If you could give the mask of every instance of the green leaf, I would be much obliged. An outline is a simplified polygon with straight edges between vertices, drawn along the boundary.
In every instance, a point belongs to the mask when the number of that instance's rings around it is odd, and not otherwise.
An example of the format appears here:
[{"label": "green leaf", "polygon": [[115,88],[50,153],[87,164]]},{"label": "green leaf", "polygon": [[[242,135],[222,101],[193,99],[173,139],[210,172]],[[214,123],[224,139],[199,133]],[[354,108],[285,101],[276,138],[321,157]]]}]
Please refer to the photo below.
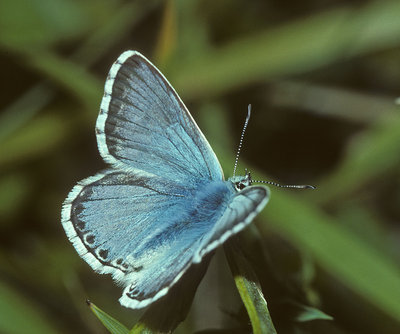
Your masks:
[{"label": "green leaf", "polygon": [[297,321],[301,322],[305,322],[315,320],[333,320],[333,317],[328,315],[320,310],[316,308],[304,305],[300,305],[300,307],[304,310],[298,314],[296,318]]},{"label": "green leaf", "polygon": [[225,243],[224,248],[235,282],[237,288],[248,313],[254,334],[277,334],[268,310],[267,303],[263,295],[257,278],[252,268],[241,251],[237,242],[237,239],[234,238]]},{"label": "green leaf", "polygon": [[22,294],[0,281],[0,333],[25,334],[27,333],[32,334],[56,334],[61,332],[54,327],[35,304],[25,299]]},{"label": "green leaf", "polygon": [[89,306],[92,311],[96,316],[109,331],[110,333],[115,334],[128,334],[129,330],[122,324],[118,321],[103,311],[95,305],[89,301],[87,301],[87,302]]},{"label": "green leaf", "polygon": [[334,63],[343,59],[347,59],[376,50],[386,49],[399,44],[400,22],[398,18],[400,14],[400,1],[374,1],[361,8],[348,6],[333,10],[331,9],[319,14],[307,17],[276,28],[265,30],[235,41],[211,52],[199,54],[195,59],[181,60],[174,68],[169,77],[178,92],[184,91],[186,97],[202,97],[220,94],[234,88],[256,81],[307,72]]}]

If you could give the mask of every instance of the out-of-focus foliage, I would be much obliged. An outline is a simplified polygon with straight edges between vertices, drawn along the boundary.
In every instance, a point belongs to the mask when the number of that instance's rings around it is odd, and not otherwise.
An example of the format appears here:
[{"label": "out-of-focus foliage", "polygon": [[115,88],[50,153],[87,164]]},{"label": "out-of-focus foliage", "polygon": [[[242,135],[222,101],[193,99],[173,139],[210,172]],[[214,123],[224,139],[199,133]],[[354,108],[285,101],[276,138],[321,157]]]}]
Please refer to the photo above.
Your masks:
[{"label": "out-of-focus foliage", "polygon": [[[74,183],[105,167],[97,152],[94,127],[105,79],[112,62],[127,48],[140,51],[159,66],[186,103],[219,157],[227,177],[231,175],[236,147],[249,102],[253,110],[239,164],[240,171],[247,167],[256,179],[273,179],[283,183],[308,183],[318,187],[313,191],[298,191],[273,188],[270,202],[252,227],[240,234],[239,251],[230,250],[230,270],[223,252],[216,253],[191,305],[180,312],[176,319],[167,311],[164,316],[174,325],[185,318],[175,332],[240,333],[256,331],[267,334],[272,327],[256,325],[262,319],[272,320],[277,333],[399,333],[400,324],[400,106],[394,103],[400,94],[400,2],[396,0],[356,1],[200,0],[196,1],[48,0],[1,0],[0,5],[0,61],[2,67],[0,113],[0,333],[108,333],[84,302],[88,298],[107,313],[92,305],[95,314],[112,329],[146,333],[158,331],[151,326],[151,308],[145,313],[122,308],[117,302],[121,291],[109,278],[96,275],[78,256],[66,238],[60,222],[61,204]],[[161,319],[162,303],[154,308]],[[187,293],[185,305],[190,304],[191,295]]]}]

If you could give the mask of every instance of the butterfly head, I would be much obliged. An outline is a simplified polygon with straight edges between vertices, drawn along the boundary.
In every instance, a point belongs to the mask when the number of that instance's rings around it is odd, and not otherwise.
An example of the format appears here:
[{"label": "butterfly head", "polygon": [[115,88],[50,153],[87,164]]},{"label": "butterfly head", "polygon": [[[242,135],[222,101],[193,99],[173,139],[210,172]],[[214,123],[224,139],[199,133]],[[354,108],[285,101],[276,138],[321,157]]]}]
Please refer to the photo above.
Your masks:
[{"label": "butterfly head", "polygon": [[251,186],[252,182],[251,174],[246,169],[246,172],[244,176],[242,175],[238,176],[234,176],[228,179],[231,181],[236,191],[240,191],[249,186]]}]

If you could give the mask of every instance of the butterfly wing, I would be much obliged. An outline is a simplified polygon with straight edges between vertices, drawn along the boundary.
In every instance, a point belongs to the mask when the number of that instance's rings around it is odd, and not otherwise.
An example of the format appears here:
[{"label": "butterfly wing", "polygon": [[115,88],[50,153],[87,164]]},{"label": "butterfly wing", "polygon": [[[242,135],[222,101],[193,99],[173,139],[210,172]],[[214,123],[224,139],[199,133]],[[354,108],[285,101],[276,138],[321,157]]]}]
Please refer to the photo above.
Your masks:
[{"label": "butterfly wing", "polygon": [[225,209],[224,213],[221,217],[203,239],[199,247],[198,253],[194,257],[193,262],[198,263],[208,253],[220,245],[231,236],[239,232],[252,222],[252,221],[268,202],[270,197],[270,193],[268,188],[264,186],[249,186],[236,193]]},{"label": "butterfly wing", "polygon": [[185,106],[173,88],[161,73],[143,56],[139,53],[134,51],[125,51],[111,67],[105,86],[105,91],[96,125],[96,131],[99,150],[105,161],[121,169],[134,171],[141,170],[189,186],[201,179],[222,180],[223,176],[221,167],[212,149]]},{"label": "butterfly wing", "polygon": [[[200,262],[204,256],[212,251],[220,245],[227,239],[234,234],[239,232],[251,222],[258,213],[262,210],[269,200],[269,190],[265,187],[250,187],[249,189],[245,189],[244,194],[234,194],[226,188],[227,190],[225,201],[219,202],[218,206],[219,210],[213,210],[212,217],[208,217],[208,223],[204,227],[202,214],[198,213],[190,217],[190,221],[195,225],[203,226],[200,233],[193,233],[192,228],[188,228],[186,224],[180,224],[182,227],[182,240],[180,244],[180,250],[185,250],[185,253],[179,253],[173,256],[175,249],[171,250],[169,256],[162,258],[155,262],[143,276],[129,284],[125,289],[119,302],[124,306],[132,308],[144,307],[166,294],[172,285],[176,283],[180,278],[192,264]],[[219,197],[221,192],[214,194]],[[148,291],[153,291],[149,297]],[[160,282],[162,282],[162,289],[160,289]],[[191,234],[190,238],[186,237]]]},{"label": "butterfly wing", "polygon": [[198,262],[233,233],[237,232],[250,222],[268,201],[268,193],[265,187],[252,187],[236,194],[227,182],[220,181],[192,190],[162,178],[130,174],[113,170],[109,170],[84,180],[74,187],[63,206],[62,222],[68,236],[78,252],[97,272],[112,274],[113,278],[126,288],[120,300],[122,305],[132,308],[144,307],[166,294],[170,287],[175,284],[192,263]]}]

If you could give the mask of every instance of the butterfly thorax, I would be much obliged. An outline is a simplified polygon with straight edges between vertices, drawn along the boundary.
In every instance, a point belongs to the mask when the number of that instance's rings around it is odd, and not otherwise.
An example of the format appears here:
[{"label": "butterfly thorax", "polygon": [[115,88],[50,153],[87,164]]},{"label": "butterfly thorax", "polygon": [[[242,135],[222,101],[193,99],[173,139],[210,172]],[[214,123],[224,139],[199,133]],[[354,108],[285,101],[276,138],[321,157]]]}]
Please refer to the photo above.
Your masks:
[{"label": "butterfly thorax", "polygon": [[[211,214],[215,218],[216,214],[214,213],[221,210],[221,215],[223,210],[223,209],[229,202],[233,193],[231,188],[226,182],[222,181],[214,181],[205,184],[199,188],[190,200],[191,214],[195,212],[199,215],[205,217]],[[210,221],[210,216],[205,219]]]}]

